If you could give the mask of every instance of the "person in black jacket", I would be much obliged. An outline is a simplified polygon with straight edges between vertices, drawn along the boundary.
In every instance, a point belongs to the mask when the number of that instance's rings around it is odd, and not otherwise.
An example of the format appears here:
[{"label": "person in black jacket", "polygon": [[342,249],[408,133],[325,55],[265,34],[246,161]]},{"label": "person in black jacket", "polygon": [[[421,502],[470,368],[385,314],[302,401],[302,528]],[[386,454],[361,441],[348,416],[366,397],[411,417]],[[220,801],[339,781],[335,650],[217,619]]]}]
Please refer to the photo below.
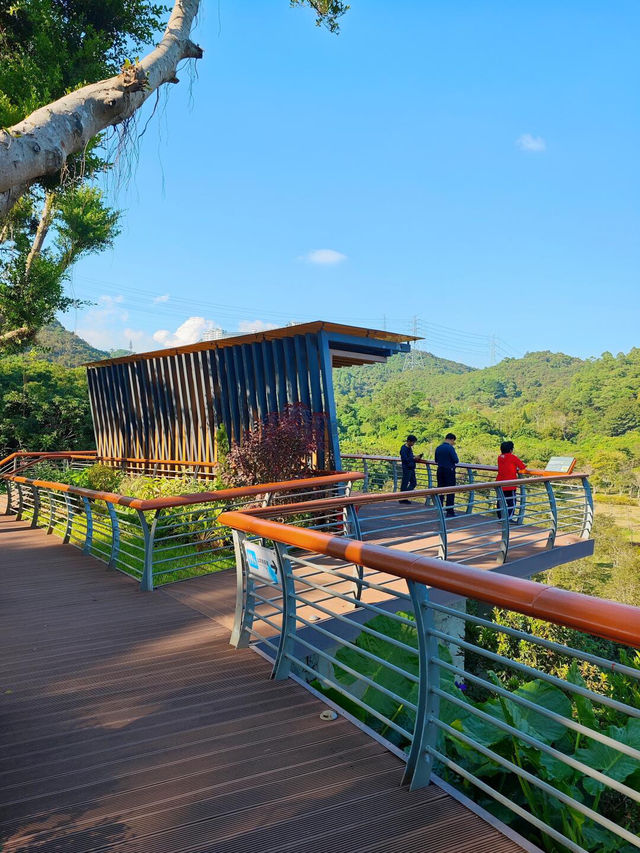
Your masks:
[{"label": "person in black jacket", "polygon": [[[436,448],[435,455],[435,460],[437,464],[437,487],[455,486],[456,482],[456,469],[459,459],[454,447],[456,440],[456,436],[452,433],[448,433],[445,437],[444,441]],[[451,517],[455,516],[454,507],[454,503],[455,495],[452,493],[446,495],[445,506],[446,504],[446,516]],[[438,496],[441,503],[442,503],[442,496]]]},{"label": "person in black jacket", "polygon": [[[417,440],[415,436],[410,434],[400,449],[400,453],[402,468],[401,492],[410,491],[414,490],[417,482],[416,477],[416,461],[423,459],[421,454],[414,456],[413,447]],[[400,500],[399,503],[408,504],[410,500]]]}]

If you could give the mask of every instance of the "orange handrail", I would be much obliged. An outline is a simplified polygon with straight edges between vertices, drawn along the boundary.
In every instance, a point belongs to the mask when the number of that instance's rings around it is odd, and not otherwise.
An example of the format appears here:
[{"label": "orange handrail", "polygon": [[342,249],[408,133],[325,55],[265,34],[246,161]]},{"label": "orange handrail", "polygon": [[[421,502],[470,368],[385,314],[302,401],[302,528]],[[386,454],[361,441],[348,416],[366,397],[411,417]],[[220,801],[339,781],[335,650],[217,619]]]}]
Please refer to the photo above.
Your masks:
[{"label": "orange handrail", "polygon": [[207,467],[217,467],[217,463],[209,461],[195,460],[151,459],[153,458],[132,457],[100,456],[101,461],[118,462],[123,462],[137,464],[139,463],[163,465],[189,465]]},{"label": "orange handrail", "polygon": [[[342,458],[350,458],[363,459],[375,461],[401,461],[401,456],[395,456],[376,455],[347,453],[341,453]],[[462,468],[468,468],[477,470],[498,471],[497,466],[468,463],[464,463],[458,462],[455,467]],[[416,457],[415,462],[418,464],[437,466],[436,460],[418,459]]]},{"label": "orange handrail", "polygon": [[288,513],[294,513],[324,509],[328,510],[341,508],[351,505],[363,505],[373,503],[458,493],[495,489],[499,487],[519,487],[525,484],[536,484],[548,482],[556,477],[563,480],[570,479],[581,479],[587,475],[579,473],[570,475],[561,474],[552,476],[519,478],[514,480],[478,482],[449,487],[439,487],[402,492],[360,493],[349,497],[333,498],[327,498],[289,504],[282,506],[272,506],[247,510],[250,514],[266,517],[273,515],[281,515],[284,509]]},{"label": "orange handrail", "polygon": [[274,482],[252,486],[231,488],[217,491],[195,493],[151,499],[140,499],[115,493],[103,492],[57,482],[30,479],[22,476],[2,475],[2,479],[9,481],[76,495],[96,500],[102,500],[143,511],[150,511],[167,508],[246,497],[273,492],[285,492],[315,486],[330,486],[364,478],[362,472],[344,472],[344,473],[286,481]]},{"label": "orange handrail", "polygon": [[220,515],[219,522],[231,528],[339,559],[459,595],[480,600],[496,606],[515,611],[633,647],[640,648],[640,608],[561,589],[530,581],[424,556],[267,520],[245,511],[229,511]]}]

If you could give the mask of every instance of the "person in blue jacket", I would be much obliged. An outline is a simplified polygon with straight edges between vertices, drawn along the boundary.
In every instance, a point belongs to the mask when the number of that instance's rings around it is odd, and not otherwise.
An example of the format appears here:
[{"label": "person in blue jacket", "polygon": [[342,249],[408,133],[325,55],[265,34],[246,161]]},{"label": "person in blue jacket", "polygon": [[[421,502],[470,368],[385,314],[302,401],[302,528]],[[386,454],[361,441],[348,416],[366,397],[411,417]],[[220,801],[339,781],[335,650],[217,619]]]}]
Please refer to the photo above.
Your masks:
[{"label": "person in blue jacket", "polygon": [[[410,491],[414,490],[417,482],[416,477],[416,461],[422,460],[422,453],[414,457],[413,448],[417,440],[415,436],[410,434],[400,449],[400,453],[402,468],[401,492]],[[408,504],[410,500],[400,500],[399,503]]]},{"label": "person in blue jacket", "polygon": [[[459,459],[454,447],[456,440],[456,436],[452,433],[448,433],[443,442],[435,449],[435,459],[437,466],[437,487],[455,486],[456,482],[456,469]],[[455,494],[451,493],[446,495],[445,503],[446,507],[446,514],[449,518],[455,516],[454,507]],[[442,496],[438,496],[441,503],[442,503]]]}]

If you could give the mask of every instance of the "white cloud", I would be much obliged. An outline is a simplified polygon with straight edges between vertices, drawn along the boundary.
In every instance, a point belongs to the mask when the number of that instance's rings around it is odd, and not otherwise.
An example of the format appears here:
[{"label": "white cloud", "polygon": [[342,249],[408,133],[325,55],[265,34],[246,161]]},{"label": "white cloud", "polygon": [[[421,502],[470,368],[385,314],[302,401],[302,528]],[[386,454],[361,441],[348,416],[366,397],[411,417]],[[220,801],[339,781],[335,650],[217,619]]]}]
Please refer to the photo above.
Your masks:
[{"label": "white cloud", "polygon": [[344,254],[332,249],[316,249],[308,253],[303,259],[312,264],[325,265],[336,265],[346,260],[347,256]]},{"label": "white cloud", "polygon": [[531,134],[527,133],[521,135],[516,141],[517,147],[524,151],[538,153],[542,152],[546,150],[546,140],[540,136],[536,137]]},{"label": "white cloud", "polygon": [[214,329],[221,328],[214,321],[205,319],[204,317],[192,316],[182,323],[174,332],[164,329],[159,329],[153,333],[153,340],[165,347],[183,346],[195,343],[201,340],[205,332]]},{"label": "white cloud", "polygon": [[166,293],[167,294],[160,295],[156,297],[152,300],[153,304],[165,303],[169,301],[170,294]]},{"label": "white cloud", "polygon": [[265,331],[277,328],[278,325],[260,320],[253,320],[251,321],[240,321],[238,324],[238,332],[241,334],[247,334]]}]

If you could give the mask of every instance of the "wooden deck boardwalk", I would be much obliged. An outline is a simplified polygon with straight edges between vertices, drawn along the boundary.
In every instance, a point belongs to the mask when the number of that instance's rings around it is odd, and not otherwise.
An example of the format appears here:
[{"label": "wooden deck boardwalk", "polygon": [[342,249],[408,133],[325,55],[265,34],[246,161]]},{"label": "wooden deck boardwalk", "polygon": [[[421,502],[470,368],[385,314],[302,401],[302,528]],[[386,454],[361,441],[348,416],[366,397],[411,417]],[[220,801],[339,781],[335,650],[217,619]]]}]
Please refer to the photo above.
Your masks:
[{"label": "wooden deck boardwalk", "polygon": [[0,580],[2,592],[2,654],[0,761],[0,848],[6,852],[87,853],[91,851],[125,851],[129,853],[308,853],[517,853],[521,848],[434,785],[412,794],[400,787],[402,763],[342,717],[329,723],[319,719],[324,705],[293,682],[269,682],[269,665],[252,651],[231,649],[223,615],[231,611],[234,586],[228,573],[199,580],[190,595],[188,582],[148,594],[140,593],[136,583],[26,524],[0,515]]}]

